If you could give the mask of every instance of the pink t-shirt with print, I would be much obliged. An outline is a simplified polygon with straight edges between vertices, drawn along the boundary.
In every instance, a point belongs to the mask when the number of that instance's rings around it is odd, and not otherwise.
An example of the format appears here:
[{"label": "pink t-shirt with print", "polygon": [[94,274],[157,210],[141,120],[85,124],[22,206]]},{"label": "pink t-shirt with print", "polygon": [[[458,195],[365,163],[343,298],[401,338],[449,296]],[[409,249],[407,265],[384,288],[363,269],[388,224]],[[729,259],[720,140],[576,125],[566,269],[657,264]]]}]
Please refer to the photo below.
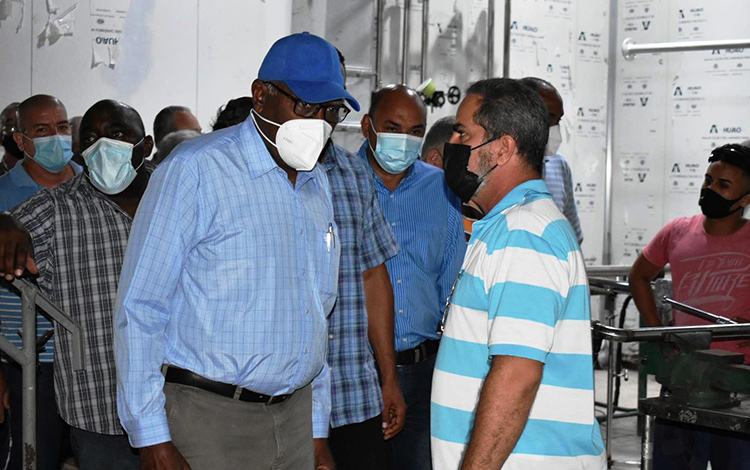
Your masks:
[{"label": "pink t-shirt with print", "polygon": [[[656,266],[663,266],[669,263],[671,267],[675,300],[706,311],[732,319],[738,317],[750,322],[750,222],[732,235],[719,237],[708,235],[703,228],[704,215],[697,215],[692,217],[675,219],[663,228],[642,252],[645,258]],[[750,344],[748,340],[730,341],[717,340],[712,344],[712,348],[745,353],[745,362],[750,364]],[[681,326],[709,324],[709,322],[679,311],[674,310],[675,325]]]}]

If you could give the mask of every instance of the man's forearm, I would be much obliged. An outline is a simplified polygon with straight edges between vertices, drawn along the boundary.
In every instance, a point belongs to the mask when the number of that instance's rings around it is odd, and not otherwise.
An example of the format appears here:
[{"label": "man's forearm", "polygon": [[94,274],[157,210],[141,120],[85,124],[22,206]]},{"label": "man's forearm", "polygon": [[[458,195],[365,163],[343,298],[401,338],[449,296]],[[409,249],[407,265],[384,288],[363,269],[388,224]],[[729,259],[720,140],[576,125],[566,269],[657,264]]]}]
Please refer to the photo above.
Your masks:
[{"label": "man's forearm", "polygon": [[366,297],[366,305],[368,316],[369,339],[374,351],[375,357],[384,383],[396,380],[396,370],[394,340],[394,300],[391,283],[385,265],[382,264],[363,273],[364,285]]},{"label": "man's forearm", "polygon": [[507,356],[495,356],[489,373],[483,385],[475,418],[473,432],[461,468],[463,470],[499,469],[503,466],[517,442],[524,428],[541,381],[543,364],[529,359]]}]

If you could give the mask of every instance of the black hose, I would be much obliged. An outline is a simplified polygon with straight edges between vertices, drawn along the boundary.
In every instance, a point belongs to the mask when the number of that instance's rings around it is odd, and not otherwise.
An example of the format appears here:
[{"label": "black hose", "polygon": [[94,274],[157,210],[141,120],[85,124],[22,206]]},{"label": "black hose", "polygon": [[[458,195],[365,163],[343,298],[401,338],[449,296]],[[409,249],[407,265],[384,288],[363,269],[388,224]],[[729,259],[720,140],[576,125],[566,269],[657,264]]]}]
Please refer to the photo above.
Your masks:
[{"label": "black hose", "polygon": [[[622,343],[618,342],[616,345],[615,361],[615,368],[616,372],[615,377],[615,383],[613,401],[614,407],[618,406],[619,402],[621,380],[622,364],[623,360],[622,359],[623,354],[622,349]],[[627,309],[632,298],[629,294],[624,301],[620,311],[618,326],[621,330],[624,327]]]}]

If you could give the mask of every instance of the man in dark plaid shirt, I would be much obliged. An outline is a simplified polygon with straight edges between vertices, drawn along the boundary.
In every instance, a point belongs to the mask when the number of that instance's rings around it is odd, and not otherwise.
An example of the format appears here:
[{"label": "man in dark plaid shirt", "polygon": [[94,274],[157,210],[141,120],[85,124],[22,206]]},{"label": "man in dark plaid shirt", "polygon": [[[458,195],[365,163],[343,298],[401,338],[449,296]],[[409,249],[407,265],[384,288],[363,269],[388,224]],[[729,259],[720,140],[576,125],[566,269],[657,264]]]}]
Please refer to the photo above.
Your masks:
[{"label": "man in dark plaid shirt", "polygon": [[[37,275],[38,287],[84,328],[86,371],[74,371],[72,365],[72,334],[55,324],[55,390],[60,415],[71,427],[71,445],[82,469],[139,469],[139,456],[130,446],[119,421],[116,408],[116,379],[113,344],[113,314],[118,282],[133,218],[154,166],[143,163],[153,148],[152,137],[146,136],[141,118],[134,109],[122,103],[106,100],[93,105],[83,117],[80,130],[81,150],[88,165],[85,171],[54,189],[45,189],[0,218],[0,249],[7,255],[0,262],[0,274],[20,276],[25,269]],[[130,183],[119,181],[120,186],[127,185],[124,189],[109,185],[107,181],[92,175],[92,169],[109,165],[112,160],[112,148],[124,146],[132,156],[121,170],[132,178]],[[109,152],[100,150],[107,141],[111,145]]]},{"label": "man in dark plaid shirt", "polygon": [[[391,458],[384,440],[393,437],[403,428],[405,416],[405,404],[398,385],[393,340],[393,292],[384,262],[399,253],[398,245],[383,216],[376,198],[374,187],[361,161],[349,152],[329,141],[322,164],[328,175],[333,198],[335,220],[340,232],[341,250],[338,300],[329,320],[328,362],[332,373],[332,412],[329,445],[339,470],[356,469],[389,469]],[[379,383],[374,359],[377,359],[382,379],[382,388]]]}]

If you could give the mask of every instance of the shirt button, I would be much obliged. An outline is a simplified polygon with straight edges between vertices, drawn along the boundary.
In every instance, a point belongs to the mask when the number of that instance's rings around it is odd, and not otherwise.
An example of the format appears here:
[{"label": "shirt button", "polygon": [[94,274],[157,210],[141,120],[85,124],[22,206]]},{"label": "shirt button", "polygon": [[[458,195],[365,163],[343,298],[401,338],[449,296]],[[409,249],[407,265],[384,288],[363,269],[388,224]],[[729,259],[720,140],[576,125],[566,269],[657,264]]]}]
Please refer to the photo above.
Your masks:
[{"label": "shirt button", "polygon": [[309,352],[308,348],[305,348],[305,351],[303,352],[308,353]]},{"label": "shirt button", "polygon": [[304,232],[304,230],[302,229],[300,229],[299,233],[301,236]]},{"label": "shirt button", "polygon": [[329,339],[333,339],[334,337],[334,335],[330,334],[329,335]]},{"label": "shirt button", "polygon": [[404,337],[403,340],[403,342],[407,342],[407,338]]},{"label": "shirt button", "polygon": [[399,313],[403,313],[403,309],[399,309],[398,312]]},{"label": "shirt button", "polygon": [[394,194],[391,194],[390,197],[390,199],[394,199],[395,195],[394,197]]},{"label": "shirt button", "polygon": [[401,284],[402,283],[401,279],[399,279],[395,282],[397,282],[397,284]]},{"label": "shirt button", "polygon": [[391,225],[393,227],[395,227],[396,223],[394,222],[392,222]]},{"label": "shirt button", "polygon": [[305,314],[309,314],[309,310],[307,307],[305,310]]},{"label": "shirt button", "polygon": [[302,269],[302,275],[304,276],[306,273],[306,269]]}]

